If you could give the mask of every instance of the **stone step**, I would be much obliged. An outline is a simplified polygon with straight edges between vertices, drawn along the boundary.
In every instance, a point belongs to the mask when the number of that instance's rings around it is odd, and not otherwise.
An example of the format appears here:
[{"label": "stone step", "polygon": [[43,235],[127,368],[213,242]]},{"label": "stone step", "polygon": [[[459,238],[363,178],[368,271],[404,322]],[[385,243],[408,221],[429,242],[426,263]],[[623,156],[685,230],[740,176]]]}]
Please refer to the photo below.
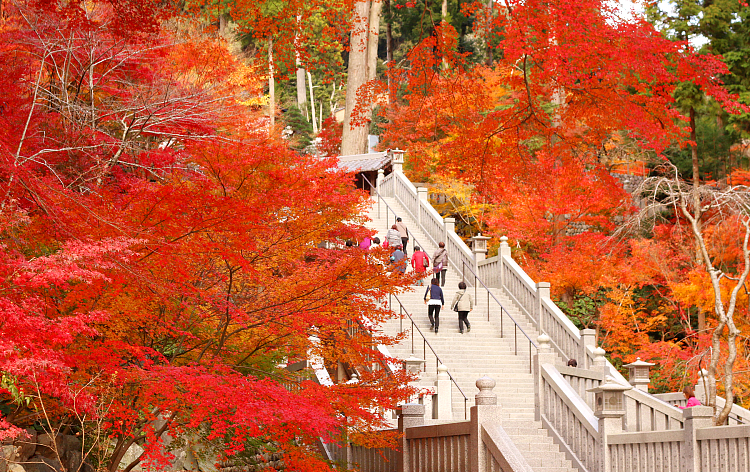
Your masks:
[{"label": "stone step", "polygon": [[[441,310],[439,333],[431,333],[426,308],[423,300],[426,287],[416,286],[397,297],[411,317],[395,318],[383,323],[380,328],[385,335],[394,336],[403,330],[407,338],[396,345],[389,346],[389,352],[394,358],[403,359],[411,356],[413,344],[414,356],[425,356],[426,366],[421,379],[415,384],[419,387],[434,387],[436,378],[436,360],[429,348],[425,348],[422,336],[412,328],[412,323],[422,331],[426,340],[449,369],[458,386],[468,398],[465,402],[455,385],[451,386],[453,420],[464,419],[464,409],[474,405],[474,396],[477,392],[475,381],[485,373],[499,382],[494,391],[502,408],[500,415],[501,423],[535,472],[574,472],[572,465],[535,418],[533,378],[529,371],[529,338],[535,341],[538,335],[535,324],[522,313],[502,290],[493,288],[488,292],[482,287],[473,288],[469,279],[469,290],[475,301],[474,310],[468,315],[473,331],[459,334],[457,314],[448,307],[457,290],[458,284],[463,278],[458,267],[448,267],[446,282],[443,288],[446,306]],[[431,257],[437,247],[394,198],[383,198],[402,218],[414,237]],[[384,210],[379,217],[374,205],[367,214],[373,221],[367,225],[383,239],[392,222],[392,213],[386,221]],[[407,253],[412,254],[412,240]],[[398,311],[398,303],[394,300],[394,305]]]}]

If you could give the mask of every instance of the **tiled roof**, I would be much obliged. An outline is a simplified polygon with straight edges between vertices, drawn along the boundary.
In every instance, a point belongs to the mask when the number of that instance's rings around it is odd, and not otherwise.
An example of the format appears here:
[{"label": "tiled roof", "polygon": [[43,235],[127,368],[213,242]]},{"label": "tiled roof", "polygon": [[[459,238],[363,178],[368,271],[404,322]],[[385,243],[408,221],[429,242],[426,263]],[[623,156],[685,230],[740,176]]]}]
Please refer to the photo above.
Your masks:
[{"label": "tiled roof", "polygon": [[362,154],[355,155],[339,156],[339,167],[351,172],[360,172],[377,170],[385,167],[389,163],[390,159],[386,152],[378,152],[374,153]]}]

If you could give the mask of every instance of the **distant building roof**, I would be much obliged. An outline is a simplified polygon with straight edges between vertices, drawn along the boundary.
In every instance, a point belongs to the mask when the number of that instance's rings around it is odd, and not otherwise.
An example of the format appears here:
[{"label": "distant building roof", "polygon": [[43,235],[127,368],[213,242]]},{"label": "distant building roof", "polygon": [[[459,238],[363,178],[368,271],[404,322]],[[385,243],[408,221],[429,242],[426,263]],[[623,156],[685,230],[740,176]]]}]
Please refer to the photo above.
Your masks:
[{"label": "distant building roof", "polygon": [[361,172],[374,171],[383,168],[390,163],[390,156],[385,152],[379,152],[363,154],[343,156],[339,156],[339,167],[350,172]]}]

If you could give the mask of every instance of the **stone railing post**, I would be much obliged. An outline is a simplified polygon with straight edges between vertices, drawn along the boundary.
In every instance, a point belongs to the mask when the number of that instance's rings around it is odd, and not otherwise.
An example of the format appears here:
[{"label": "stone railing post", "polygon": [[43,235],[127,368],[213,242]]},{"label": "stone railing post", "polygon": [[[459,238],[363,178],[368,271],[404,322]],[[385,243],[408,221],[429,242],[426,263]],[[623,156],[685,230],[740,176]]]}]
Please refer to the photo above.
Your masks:
[{"label": "stone railing post", "polygon": [[401,460],[398,467],[398,472],[410,472],[410,463],[408,443],[405,432],[409,428],[424,425],[425,406],[421,404],[409,403],[407,404],[402,404],[398,410],[398,430],[402,433],[401,442]]},{"label": "stone railing post", "polygon": [[609,369],[605,355],[606,355],[606,351],[600,347],[596,347],[593,352],[594,356],[593,365],[589,368],[605,375],[609,375]]},{"label": "stone railing post", "polygon": [[550,298],[550,283],[546,282],[539,282],[536,284],[537,292],[537,298],[534,311],[535,311],[534,315],[536,318],[538,332],[544,332],[545,330],[542,313],[542,300],[546,299],[549,300]]},{"label": "stone railing post", "polygon": [[436,383],[436,397],[437,401],[436,412],[436,419],[441,420],[448,420],[452,419],[452,396],[451,381],[448,373],[448,369],[445,365],[441,364],[438,367],[438,373]]},{"label": "stone railing post", "polygon": [[403,173],[404,151],[399,149],[387,150],[387,154],[391,156],[392,171],[395,173]]},{"label": "stone railing post", "polygon": [[695,406],[684,410],[684,435],[682,452],[682,456],[680,462],[680,472],[696,472],[701,470],[700,458],[696,433],[697,429],[709,427],[713,425],[713,408],[705,406]]},{"label": "stone railing post", "polygon": [[555,355],[551,347],[549,336],[543,333],[537,339],[538,349],[533,361],[534,390],[535,400],[535,419],[540,422],[542,414],[545,410],[542,371],[542,364],[555,364]]},{"label": "stone railing post", "polygon": [[498,256],[499,262],[498,266],[499,274],[499,279],[500,287],[498,288],[504,289],[506,284],[504,266],[504,262],[503,257],[506,256],[511,257],[511,249],[508,243],[508,239],[505,235],[500,238],[500,245],[498,251]]},{"label": "stone railing post", "polygon": [[495,424],[499,425],[501,422],[501,406],[498,404],[497,397],[492,391],[497,383],[491,378],[484,376],[476,381],[476,386],[480,391],[475,396],[475,406],[471,406],[471,432],[469,448],[469,470],[473,472],[485,472],[486,468],[486,462],[485,453],[482,442],[482,425],[487,424]]},{"label": "stone railing post", "polygon": [[605,382],[598,387],[587,390],[595,395],[594,407],[594,414],[598,419],[598,430],[600,437],[599,447],[600,465],[601,472],[609,472],[612,470],[611,465],[611,457],[609,450],[608,436],[614,434],[623,432],[622,426],[623,418],[625,414],[624,397],[624,391],[631,389],[632,387],[622,385],[616,382],[610,377],[606,377]]},{"label": "stone railing post", "polygon": [[[428,205],[428,197],[429,199],[428,189],[424,187],[419,187],[415,190],[417,190],[418,201],[417,202],[417,216],[416,214],[418,226],[421,230],[423,227],[421,206],[424,204],[421,202],[425,202],[424,205]],[[422,249],[426,251],[426,248],[422,248]]]},{"label": "stone railing post", "polygon": [[589,359],[587,352],[587,348],[590,347],[593,349],[596,347],[596,331],[592,329],[582,329],[581,332],[581,340],[580,345],[581,347],[578,362],[578,366],[582,368],[589,369],[592,363]]},{"label": "stone railing post", "polygon": [[451,217],[447,217],[443,219],[444,221],[444,229],[443,242],[446,242],[446,246],[447,244],[448,238],[448,234],[451,232],[455,232],[455,218]]},{"label": "stone railing post", "polygon": [[376,180],[376,186],[378,198],[377,200],[378,204],[378,218],[382,217],[381,216],[381,195],[383,191],[384,170],[379,168]]}]

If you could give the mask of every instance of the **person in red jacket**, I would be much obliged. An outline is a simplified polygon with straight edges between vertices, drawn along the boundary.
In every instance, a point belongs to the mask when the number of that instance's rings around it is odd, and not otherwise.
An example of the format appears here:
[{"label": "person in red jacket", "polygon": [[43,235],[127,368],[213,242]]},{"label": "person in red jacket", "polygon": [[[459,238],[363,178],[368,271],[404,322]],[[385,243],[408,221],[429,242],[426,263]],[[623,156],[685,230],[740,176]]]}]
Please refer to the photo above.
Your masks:
[{"label": "person in red jacket", "polygon": [[426,271],[430,264],[429,259],[427,253],[421,250],[417,245],[414,249],[414,253],[411,259],[411,265],[414,271],[418,273],[420,277],[416,284],[416,285],[421,286],[424,284],[424,278],[426,274]]}]

